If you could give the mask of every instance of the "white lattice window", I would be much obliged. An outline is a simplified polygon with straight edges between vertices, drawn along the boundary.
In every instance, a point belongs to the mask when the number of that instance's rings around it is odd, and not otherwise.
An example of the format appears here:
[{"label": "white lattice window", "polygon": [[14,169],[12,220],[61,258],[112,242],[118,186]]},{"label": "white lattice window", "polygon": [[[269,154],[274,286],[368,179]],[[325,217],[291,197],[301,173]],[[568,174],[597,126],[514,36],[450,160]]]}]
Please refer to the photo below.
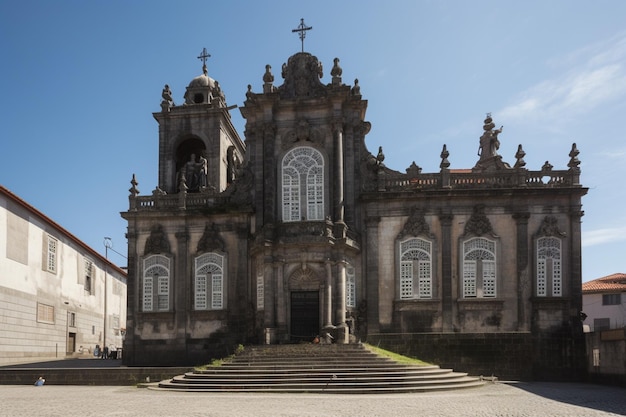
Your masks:
[{"label": "white lattice window", "polygon": [[223,289],[224,285],[224,256],[216,253],[208,253],[198,256],[195,260],[195,265],[194,306],[195,310],[218,310],[224,308],[224,293]]},{"label": "white lattice window", "polygon": [[542,297],[549,296],[562,296],[562,270],[561,247],[561,239],[554,237],[541,237],[537,241],[536,295]]},{"label": "white lattice window", "polygon": [[143,264],[143,282],[142,288],[143,292],[142,301],[142,311],[148,312],[155,311],[166,311],[170,310],[170,259],[162,255],[152,255],[144,259]]},{"label": "white lattice window", "polygon": [[485,238],[473,238],[463,243],[463,297],[470,298],[479,297],[496,297],[497,293],[497,274],[496,251],[496,242]]},{"label": "white lattice window", "polygon": [[259,311],[264,309],[264,276],[262,272],[258,272],[256,281],[257,291],[257,310]]},{"label": "white lattice window", "polygon": [[47,248],[46,267],[47,271],[53,273],[57,273],[57,254],[58,240],[49,235],[47,237]]},{"label": "white lattice window", "polygon": [[351,308],[356,307],[356,283],[355,268],[350,265],[346,265],[346,307]]},{"label": "white lattice window", "polygon": [[282,203],[283,221],[324,220],[324,161],[320,152],[310,147],[298,147],[288,152],[282,160]]},{"label": "white lattice window", "polygon": [[432,298],[432,242],[419,238],[411,238],[400,243],[400,299],[425,299]]},{"label": "white lattice window", "polygon": [[94,294],[94,281],[93,276],[94,266],[92,261],[84,257],[84,291],[90,294]]}]

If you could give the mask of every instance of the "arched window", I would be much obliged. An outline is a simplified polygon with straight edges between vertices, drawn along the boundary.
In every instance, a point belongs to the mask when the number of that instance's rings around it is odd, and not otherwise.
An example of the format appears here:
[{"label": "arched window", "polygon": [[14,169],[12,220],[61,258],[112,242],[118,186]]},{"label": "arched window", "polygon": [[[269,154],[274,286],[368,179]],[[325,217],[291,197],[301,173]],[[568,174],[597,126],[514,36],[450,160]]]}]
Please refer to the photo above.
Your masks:
[{"label": "arched window", "polygon": [[463,242],[463,297],[469,298],[496,297],[496,242],[485,238],[473,238]]},{"label": "arched window", "polygon": [[400,299],[425,299],[432,298],[432,242],[419,238],[411,238],[400,243]]},{"label": "arched window", "polygon": [[224,290],[224,256],[214,253],[206,253],[195,258],[194,295],[194,310],[218,310],[224,308]]},{"label": "arched window", "polygon": [[553,296],[562,296],[562,279],[561,256],[561,239],[554,237],[542,237],[537,240],[537,264],[536,293],[538,297]]},{"label": "arched window", "polygon": [[324,220],[324,161],[320,152],[310,147],[298,147],[288,152],[283,159],[281,166],[282,176],[282,201],[283,221],[288,222],[306,220]]},{"label": "arched window", "polygon": [[163,255],[152,255],[144,259],[143,264],[143,286],[142,311],[146,312],[157,311],[166,311],[170,310],[170,259]]}]

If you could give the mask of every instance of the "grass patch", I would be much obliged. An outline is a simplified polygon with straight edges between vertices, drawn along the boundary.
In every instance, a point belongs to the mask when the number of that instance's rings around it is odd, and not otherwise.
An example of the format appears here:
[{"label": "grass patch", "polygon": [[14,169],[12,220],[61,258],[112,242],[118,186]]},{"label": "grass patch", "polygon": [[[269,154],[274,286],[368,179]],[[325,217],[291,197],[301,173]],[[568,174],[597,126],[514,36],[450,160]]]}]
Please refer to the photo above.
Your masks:
[{"label": "grass patch", "polygon": [[393,352],[365,343],[364,344],[365,348],[377,354],[391,359],[399,363],[405,364],[422,365],[432,365],[429,363],[425,362],[418,359],[409,357]]},{"label": "grass patch", "polygon": [[235,348],[235,353],[225,357],[216,359],[212,359],[209,364],[201,365],[194,367],[194,370],[200,371],[205,370],[212,367],[219,367],[228,362],[238,354],[243,352],[245,348],[241,343]]}]

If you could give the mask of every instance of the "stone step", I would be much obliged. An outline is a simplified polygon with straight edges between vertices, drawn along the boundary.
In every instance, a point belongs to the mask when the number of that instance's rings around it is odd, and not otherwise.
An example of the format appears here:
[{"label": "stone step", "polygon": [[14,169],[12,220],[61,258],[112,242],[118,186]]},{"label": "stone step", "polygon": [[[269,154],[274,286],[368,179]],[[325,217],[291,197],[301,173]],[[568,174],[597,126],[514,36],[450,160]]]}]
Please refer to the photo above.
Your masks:
[{"label": "stone step", "polygon": [[219,366],[187,373],[159,383],[157,389],[164,389],[206,392],[292,392],[365,393],[417,392],[466,388],[483,386],[483,382],[478,378],[448,369],[443,369],[435,365],[424,365],[402,364],[369,351],[361,345],[323,345],[301,344],[291,345],[253,346],[247,348],[230,360]]}]

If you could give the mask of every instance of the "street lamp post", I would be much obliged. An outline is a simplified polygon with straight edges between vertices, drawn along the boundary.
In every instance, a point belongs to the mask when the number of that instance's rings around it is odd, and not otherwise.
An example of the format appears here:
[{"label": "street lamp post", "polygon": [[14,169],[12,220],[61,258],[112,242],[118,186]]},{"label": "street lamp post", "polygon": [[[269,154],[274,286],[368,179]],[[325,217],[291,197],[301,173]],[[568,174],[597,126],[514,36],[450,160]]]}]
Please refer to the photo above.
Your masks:
[{"label": "street lamp post", "polygon": [[103,299],[104,303],[103,312],[104,310],[103,321],[103,344],[102,348],[103,352],[105,347],[107,346],[106,336],[107,332],[107,287],[108,265],[108,249],[113,248],[113,243],[110,237],[104,237],[105,255],[106,261],[105,265],[104,288],[104,294]]}]

